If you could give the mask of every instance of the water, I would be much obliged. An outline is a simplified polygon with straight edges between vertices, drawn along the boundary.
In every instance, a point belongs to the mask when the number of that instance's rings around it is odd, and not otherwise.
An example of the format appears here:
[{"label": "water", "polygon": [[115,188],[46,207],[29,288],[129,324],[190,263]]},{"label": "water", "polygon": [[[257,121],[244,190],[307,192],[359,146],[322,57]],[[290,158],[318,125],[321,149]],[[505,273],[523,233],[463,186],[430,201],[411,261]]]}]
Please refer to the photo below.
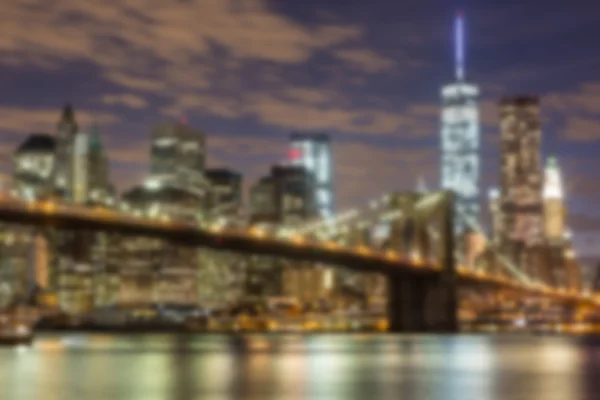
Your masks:
[{"label": "water", "polygon": [[297,335],[252,335],[237,338],[223,335],[176,336],[170,335],[67,335],[40,335],[32,348],[0,348],[0,399],[15,400],[126,400],[191,399],[214,400],[243,399],[263,400],[326,399],[331,400],[374,399],[481,400],[539,400],[600,399],[600,341],[570,337],[504,336],[446,336],[328,335],[303,336]]}]

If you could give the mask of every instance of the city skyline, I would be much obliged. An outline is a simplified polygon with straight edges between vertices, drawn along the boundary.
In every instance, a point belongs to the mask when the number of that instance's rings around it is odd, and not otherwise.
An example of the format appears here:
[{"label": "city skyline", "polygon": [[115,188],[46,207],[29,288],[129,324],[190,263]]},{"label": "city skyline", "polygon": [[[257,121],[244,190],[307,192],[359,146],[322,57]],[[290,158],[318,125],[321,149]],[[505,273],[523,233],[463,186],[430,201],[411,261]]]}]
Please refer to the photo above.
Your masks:
[{"label": "city skyline", "polygon": [[[233,12],[225,1],[213,3],[206,13],[216,13],[240,29],[231,34],[207,26],[205,30],[189,30],[192,36],[206,39],[189,42],[176,31],[176,25],[196,2],[183,3],[161,17],[159,33],[166,40],[149,43],[137,34],[134,17],[108,15],[112,6],[60,4],[55,10],[71,11],[95,21],[113,17],[134,61],[125,68],[122,54],[98,24],[73,22],[73,26],[55,30],[42,41],[43,25],[55,16],[43,6],[24,9],[3,4],[9,33],[0,48],[4,58],[5,92],[19,94],[1,99],[3,151],[8,156],[28,133],[39,130],[53,134],[63,102],[73,102],[81,126],[88,127],[92,110],[100,126],[100,132],[111,161],[111,177],[122,191],[147,178],[151,127],[170,118],[187,117],[191,126],[207,132],[209,167],[226,166],[247,172],[245,182],[250,185],[274,163],[286,157],[288,134],[293,131],[323,131],[331,135],[334,149],[338,211],[359,204],[384,191],[414,188],[416,176],[397,173],[402,169],[421,169],[427,182],[438,182],[439,86],[448,81],[452,70],[451,26],[454,9],[423,2],[407,15],[402,7],[383,2],[380,10],[354,14],[334,7],[309,15],[291,3],[254,2],[253,15],[265,18],[263,25],[249,17],[250,11],[241,6]],[[559,51],[553,56],[531,51],[547,40],[544,31],[557,38],[568,35],[575,41],[582,26],[591,25],[591,11],[546,7],[536,24],[500,35],[495,32],[525,14],[520,7],[504,4],[502,9],[487,5],[465,7],[472,38],[469,45],[469,75],[482,90],[483,157],[481,193],[497,185],[499,120],[495,105],[502,94],[528,92],[541,94],[544,156],[556,155],[562,165],[571,225],[576,234],[586,226],[594,230],[593,216],[591,205],[599,196],[593,189],[593,146],[595,98],[592,73],[597,62],[592,56]],[[289,32],[280,39],[257,34],[268,29]],[[40,28],[12,32],[21,25],[28,20],[39,22]],[[82,39],[65,41],[56,31],[66,35],[70,30]],[[253,47],[244,42],[244,33],[258,35]],[[133,10],[156,18],[152,6]],[[213,75],[223,77],[218,84],[205,81]],[[88,51],[89,41],[102,44],[94,51]],[[375,21],[387,14],[396,16],[379,24]],[[521,52],[509,51],[516,38]],[[7,156],[2,170],[8,174],[10,161]],[[205,59],[200,62],[188,59],[189,54]],[[319,32],[319,44],[309,39]],[[154,63],[162,66],[154,71],[148,65]],[[218,44],[213,49],[207,39],[212,39]],[[364,183],[360,188],[351,183],[358,180]],[[570,81],[562,77],[569,74],[576,75]],[[503,57],[489,55],[499,50]],[[436,7],[434,15],[424,14]],[[35,49],[26,45],[37,41]]]}]

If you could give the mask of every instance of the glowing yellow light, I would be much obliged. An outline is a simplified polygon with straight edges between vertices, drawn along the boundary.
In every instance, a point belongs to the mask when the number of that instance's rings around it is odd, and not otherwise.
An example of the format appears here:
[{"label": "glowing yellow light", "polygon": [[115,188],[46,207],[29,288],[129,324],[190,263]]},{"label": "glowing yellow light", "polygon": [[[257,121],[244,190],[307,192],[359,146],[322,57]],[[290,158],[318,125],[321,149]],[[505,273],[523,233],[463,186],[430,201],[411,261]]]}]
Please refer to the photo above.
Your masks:
[{"label": "glowing yellow light", "polygon": [[306,239],[302,236],[298,235],[297,235],[290,237],[290,239],[289,240],[293,243],[297,245],[302,245],[306,243]]},{"label": "glowing yellow light", "polygon": [[364,255],[368,255],[371,254],[371,250],[368,248],[364,246],[358,246],[356,249],[356,251],[360,254]]},{"label": "glowing yellow light", "polygon": [[331,250],[339,248],[337,243],[330,241],[328,241],[324,243],[324,244],[326,248]]},{"label": "glowing yellow light", "polygon": [[53,203],[49,201],[48,202],[42,203],[42,208],[43,206],[44,211],[50,213],[55,211],[56,209],[56,205]]},{"label": "glowing yellow light", "polygon": [[399,259],[399,255],[395,251],[389,250],[385,252],[385,257],[390,260],[397,260]]},{"label": "glowing yellow light", "polygon": [[262,230],[256,227],[249,229],[249,233],[253,236],[257,238],[261,238],[265,237],[266,233]]},{"label": "glowing yellow light", "polygon": [[409,260],[417,266],[421,266],[424,264],[423,260],[420,256],[420,255],[415,252],[412,252]]},{"label": "glowing yellow light", "polygon": [[217,224],[214,224],[208,228],[209,231],[213,233],[218,233],[222,232],[223,229],[221,225]]}]

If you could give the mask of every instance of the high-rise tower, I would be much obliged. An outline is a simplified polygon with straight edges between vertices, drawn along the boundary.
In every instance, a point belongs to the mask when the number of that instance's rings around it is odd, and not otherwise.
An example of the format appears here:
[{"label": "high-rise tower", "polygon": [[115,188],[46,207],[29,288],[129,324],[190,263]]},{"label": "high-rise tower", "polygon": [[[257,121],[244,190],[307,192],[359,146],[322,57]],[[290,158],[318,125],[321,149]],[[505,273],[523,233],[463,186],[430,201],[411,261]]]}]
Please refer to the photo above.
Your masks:
[{"label": "high-rise tower", "polygon": [[331,146],[329,136],[321,133],[293,133],[290,137],[289,157],[292,165],[301,166],[305,167],[309,172],[313,173],[316,182],[315,193],[317,208],[319,215],[323,218],[329,218],[333,215],[334,211],[333,174],[333,166]]},{"label": "high-rise tower", "polygon": [[[464,21],[461,11],[456,16],[454,28],[455,52],[455,82],[442,87],[441,144],[441,185],[443,189],[453,190],[456,194],[456,211],[459,216],[465,216],[477,223],[479,219],[479,121],[477,103],[477,97],[479,93],[477,86],[465,82],[464,51]],[[460,223],[456,226],[457,232],[461,232],[466,228]]]},{"label": "high-rise tower", "polygon": [[518,262],[523,251],[541,242],[543,230],[542,205],[542,192],[541,139],[540,106],[538,98],[531,96],[516,96],[503,99],[500,104],[501,146],[501,203],[504,233],[502,240],[503,252]]},{"label": "high-rise tower", "polygon": [[74,112],[71,105],[67,104],[64,108],[61,118],[58,124],[58,128],[56,144],[56,159],[54,171],[54,183],[57,190],[64,196],[68,198],[72,198],[73,178],[73,151],[75,138],[78,128],[75,118]]},{"label": "high-rise tower", "polygon": [[156,126],[153,131],[151,150],[151,184],[163,187],[176,187],[203,197],[206,192],[207,184],[204,178],[205,160],[205,139],[204,132],[192,128],[184,123],[170,123]]},{"label": "high-rise tower", "polygon": [[545,239],[551,244],[563,242],[565,230],[565,211],[561,175],[559,167],[555,158],[549,158],[547,162],[544,175],[543,195],[544,231]]}]

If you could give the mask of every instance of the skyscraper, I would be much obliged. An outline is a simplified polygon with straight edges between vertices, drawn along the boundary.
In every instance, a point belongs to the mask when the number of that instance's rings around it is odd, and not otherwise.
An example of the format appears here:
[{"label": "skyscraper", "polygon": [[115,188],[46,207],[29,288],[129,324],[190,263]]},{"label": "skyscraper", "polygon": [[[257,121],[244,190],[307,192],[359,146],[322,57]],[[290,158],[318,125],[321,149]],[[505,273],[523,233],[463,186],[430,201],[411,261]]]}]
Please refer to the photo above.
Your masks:
[{"label": "skyscraper", "polygon": [[95,123],[91,128],[89,135],[88,146],[88,182],[89,198],[91,202],[96,202],[105,203],[110,202],[114,195],[114,189],[110,182],[108,160],[106,153],[103,148],[101,141],[98,127]]},{"label": "skyscraper", "polygon": [[207,169],[205,174],[206,178],[210,184],[210,197],[208,202],[209,212],[211,217],[229,217],[229,219],[235,219],[240,220],[239,215],[242,205],[242,177],[240,173],[229,169],[219,168]]},{"label": "skyscraper", "polygon": [[292,165],[303,166],[314,175],[316,181],[315,192],[316,207],[320,216],[324,218],[328,218],[332,216],[334,212],[333,171],[332,153],[329,136],[321,133],[293,133],[290,137],[290,142],[289,157]]},{"label": "skyscraper", "polygon": [[500,242],[503,230],[502,223],[502,216],[500,200],[500,194],[498,189],[494,188],[489,191],[489,211],[491,218],[491,224],[492,230],[491,241],[494,246],[497,246]]},{"label": "skyscraper", "polygon": [[45,197],[53,192],[54,185],[52,173],[56,159],[55,154],[56,142],[54,136],[51,135],[38,133],[29,135],[21,145],[17,149],[13,158],[14,171],[13,182],[13,187],[15,194],[28,200],[33,200],[37,198]]},{"label": "skyscraper", "polygon": [[544,230],[545,239],[552,244],[559,244],[564,241],[565,227],[565,211],[561,175],[557,160],[553,157],[548,159],[544,173],[543,198]]},{"label": "skyscraper", "polygon": [[157,125],[153,132],[151,151],[151,179],[154,184],[162,186],[174,187],[188,191],[192,191],[198,195],[204,195],[207,186],[204,178],[205,160],[205,140],[204,133],[181,123]]},{"label": "skyscraper", "polygon": [[500,104],[501,144],[501,202],[504,236],[502,242],[503,251],[516,261],[522,249],[532,246],[540,242],[542,238],[543,223],[542,216],[542,176],[540,154],[541,128],[539,99],[531,96],[517,96],[503,99]]},{"label": "skyscraper", "polygon": [[89,170],[89,137],[87,133],[83,132],[79,132],[75,135],[72,158],[73,156],[73,175],[72,173],[73,187],[72,192],[73,200],[77,203],[86,203],[88,198]]},{"label": "skyscraper", "polygon": [[293,224],[301,222],[313,217],[318,211],[315,204],[315,190],[314,175],[302,166],[273,166],[270,175],[262,178],[250,188],[250,201],[251,223]]},{"label": "skyscraper", "polygon": [[55,186],[59,193],[63,196],[70,199],[72,197],[73,179],[74,166],[72,157],[75,138],[78,128],[75,118],[74,112],[71,105],[67,104],[63,110],[61,118],[58,124],[58,128],[56,144],[56,159],[54,173],[54,180]]},{"label": "skyscraper", "polygon": [[[443,189],[453,190],[456,194],[456,213],[469,217],[477,223],[479,219],[479,121],[477,103],[478,90],[477,86],[465,82],[464,55],[464,24],[462,15],[459,11],[455,21],[455,82],[442,87],[441,146],[441,185]],[[458,232],[462,232],[465,227],[459,223],[456,228]]]}]

